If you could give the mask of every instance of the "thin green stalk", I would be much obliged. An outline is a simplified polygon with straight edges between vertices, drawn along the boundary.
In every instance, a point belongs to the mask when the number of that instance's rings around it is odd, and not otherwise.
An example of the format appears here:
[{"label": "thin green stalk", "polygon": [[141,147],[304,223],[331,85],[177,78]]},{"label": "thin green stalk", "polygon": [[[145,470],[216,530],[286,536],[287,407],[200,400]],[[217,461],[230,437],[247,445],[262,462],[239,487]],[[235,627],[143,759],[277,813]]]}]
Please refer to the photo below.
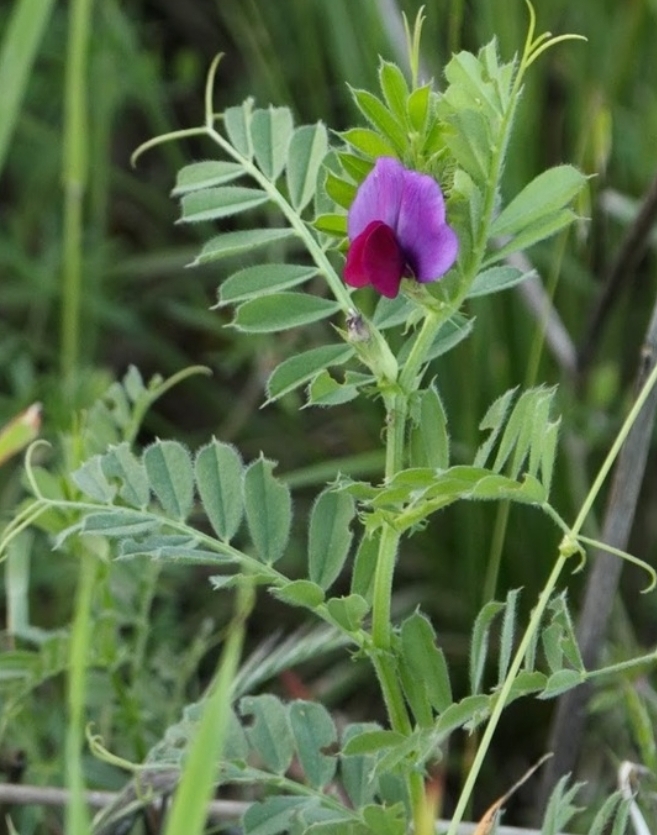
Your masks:
[{"label": "thin green stalk", "polygon": [[402,469],[404,457],[404,442],[408,404],[406,394],[399,393],[384,397],[386,408],[386,440],[385,463],[385,478],[388,482],[394,475]]},{"label": "thin green stalk", "polygon": [[[399,392],[385,398],[387,427],[386,436],[386,462],[385,477],[388,482],[403,467],[406,423],[408,414],[408,398],[417,388],[420,378],[420,370],[442,319],[434,313],[428,313],[408,357],[399,378]],[[387,650],[390,645],[391,625],[390,621],[392,584],[400,534],[391,526],[386,526],[383,530],[380,543],[375,576],[372,615],[372,639],[377,648]]]},{"label": "thin green stalk", "polygon": [[40,499],[31,503],[22,511],[17,514],[7,525],[3,531],[0,540],[0,563],[4,560],[6,556],[8,548],[14,539],[19,536],[21,532],[32,526],[36,521],[48,508],[48,500]]},{"label": "thin green stalk", "polygon": [[449,33],[448,42],[450,55],[458,52],[460,48],[461,38],[461,30],[463,22],[464,10],[464,0],[452,0],[450,7],[449,20]]},{"label": "thin green stalk", "polygon": [[131,167],[135,167],[138,160],[145,152],[159,146],[175,140],[188,138],[199,137],[207,135],[207,131],[205,126],[182,129],[155,136],[139,145],[131,155],[130,160]]},{"label": "thin green stalk", "polygon": [[654,665],[657,660],[657,650],[653,650],[652,652],[636,657],[599,669],[585,672],[585,680],[587,681],[607,675],[613,675],[626,672],[647,665]]},{"label": "thin green stalk", "polygon": [[208,375],[212,373],[210,369],[205,366],[196,365],[187,367],[176,373],[160,383],[154,390],[149,390],[146,397],[138,401],[134,407],[130,422],[124,433],[124,439],[132,444],[136,437],[146,414],[156,400],[163,396],[165,393],[176,386],[182,381],[193,375],[199,374]]},{"label": "thin green stalk", "polygon": [[452,312],[450,307],[441,315],[435,312],[428,312],[421,328],[400,374],[399,383],[402,390],[407,396],[417,389],[420,381],[418,376],[422,367],[426,362],[427,353],[433,342],[439,328]]},{"label": "thin green stalk", "polygon": [[[385,525],[382,530],[375,574],[372,610],[372,648],[369,652],[378,678],[391,727],[404,735],[409,735],[412,729],[391,649],[391,608],[392,586],[400,535],[391,525]],[[393,407],[388,409],[388,421],[386,455],[386,477],[390,478],[402,464],[406,403],[405,395],[399,395],[392,399]],[[420,775],[408,774],[407,784],[413,812],[423,806],[424,788]]]},{"label": "thin green stalk", "polygon": [[488,560],[482,598],[483,605],[495,598],[499,574],[510,512],[510,501],[506,500],[498,504]]},{"label": "thin green stalk", "polygon": [[[420,380],[420,370],[438,328],[442,322],[442,318],[433,313],[428,313],[401,373],[399,380],[399,392],[386,398],[387,415],[386,450],[386,464],[385,477],[388,482],[403,467],[406,423],[408,414],[408,401],[411,394],[416,390]],[[400,535],[392,526],[386,526],[383,530],[380,543],[375,576],[372,615],[372,637],[375,647],[385,650],[389,650],[391,631],[390,614],[393,576]]]},{"label": "thin green stalk", "polygon": [[645,570],[650,577],[650,582],[648,587],[642,591],[645,593],[653,590],[657,584],[657,573],[654,568],[639,558],[621,549],[604,542],[584,536],[580,534],[577,539],[580,544],[590,546],[602,550],[619,558],[627,561]]},{"label": "thin green stalk", "polygon": [[89,42],[92,0],[73,0],[69,14],[69,26],[66,71],[63,176],[64,198],[63,263],[61,305],[61,368],[65,380],[70,382],[79,362],[83,232],[83,201],[86,184],[88,163],[87,90],[87,54]]},{"label": "thin green stalk", "polygon": [[143,762],[147,755],[149,747],[145,737],[143,723],[143,706],[136,696],[136,688],[127,688],[123,671],[116,665],[109,674],[109,678],[113,687],[114,697],[121,714],[122,720],[126,727],[126,736],[132,743],[133,755],[137,762]]},{"label": "thin green stalk", "polygon": [[657,381],[657,366],[654,367],[628,415],[605,460],[602,465],[590,490],[571,529],[571,536],[576,539],[583,525],[600,490],[610,471],[612,466],[636,419]]},{"label": "thin green stalk", "polygon": [[543,613],[567,559],[579,550],[577,544],[579,533],[626,438],[657,381],[657,366],[655,366],[643,387],[602,465],[573,525],[566,533],[559,552],[559,556],[538,601],[508,673],[485,730],[448,831],[448,835],[455,835],[469,800],[494,733],[516,677],[521,667],[526,650],[539,627]]},{"label": "thin green stalk", "polygon": [[565,229],[559,237],[555,247],[556,253],[552,263],[552,269],[547,284],[543,311],[542,315],[534,332],[526,374],[525,387],[533,387],[536,383],[537,377],[545,343],[547,324],[551,305],[554,299],[569,236],[569,230]]},{"label": "thin green stalk", "polygon": [[372,614],[372,638],[375,648],[384,652],[389,651],[391,640],[391,600],[394,569],[400,538],[400,534],[390,525],[385,525],[382,530],[374,582]]},{"label": "thin green stalk", "polygon": [[447,835],[456,835],[480,772],[485,757],[514,683],[532,639],[539,627],[544,613],[568,557],[560,554],[542,591],[522,640],[517,650],[484,732],[449,827]]},{"label": "thin green stalk", "polygon": [[157,588],[158,581],[161,571],[161,566],[155,562],[151,562],[145,568],[145,580],[140,594],[139,609],[136,621],[136,632],[132,649],[131,671],[130,675],[133,686],[137,683],[137,679],[144,667],[146,659],[146,650],[151,627],[150,615]]},{"label": "thin green stalk", "polygon": [[88,811],[85,799],[85,783],[82,756],[85,734],[86,675],[93,631],[92,614],[93,595],[99,564],[96,554],[90,549],[80,553],[78,584],[70,643],[68,686],[68,719],[65,749],[66,784],[69,792],[66,814],[65,831],[70,835],[88,835],[90,828]]},{"label": "thin green stalk", "polygon": [[[411,735],[412,729],[399,679],[394,657],[387,651],[379,652],[375,649],[371,657],[380,685],[391,726],[394,730],[406,736]],[[411,772],[407,776],[407,788],[416,832],[421,832],[420,823],[426,803],[424,782],[421,773]]]}]

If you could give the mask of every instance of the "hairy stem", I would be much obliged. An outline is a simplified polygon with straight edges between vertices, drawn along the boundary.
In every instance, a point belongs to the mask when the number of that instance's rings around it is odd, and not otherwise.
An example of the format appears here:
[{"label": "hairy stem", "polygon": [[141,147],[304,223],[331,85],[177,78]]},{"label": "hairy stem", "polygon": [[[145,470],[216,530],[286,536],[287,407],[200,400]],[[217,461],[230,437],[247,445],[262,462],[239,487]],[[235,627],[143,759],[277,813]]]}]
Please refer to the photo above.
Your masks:
[{"label": "hairy stem", "polygon": [[[372,661],[375,668],[392,728],[407,736],[412,732],[412,724],[407,710],[391,646],[392,638],[391,603],[394,572],[401,534],[391,525],[385,525],[382,531],[375,574],[372,613]],[[406,427],[408,417],[409,399],[419,386],[422,367],[426,361],[427,352],[445,316],[428,313],[400,375],[397,391],[385,396],[387,428],[386,437],[386,462],[385,477],[388,482],[403,468]],[[426,804],[422,776],[411,771],[407,777],[407,787],[417,832],[421,832],[423,816],[422,812]]]},{"label": "hairy stem", "polygon": [[82,759],[84,736],[86,701],[86,674],[93,630],[92,623],[92,607],[94,591],[99,562],[96,554],[91,550],[80,553],[78,588],[76,596],[75,611],[71,634],[67,699],[69,717],[65,748],[66,754],[66,781],[69,792],[66,813],[66,831],[72,835],[86,835],[89,830],[88,812],[84,801],[85,781]]},{"label": "hairy stem", "polygon": [[375,648],[385,652],[390,650],[391,638],[391,602],[394,567],[400,538],[400,534],[390,525],[385,525],[382,531],[374,581],[372,628],[372,638]]}]

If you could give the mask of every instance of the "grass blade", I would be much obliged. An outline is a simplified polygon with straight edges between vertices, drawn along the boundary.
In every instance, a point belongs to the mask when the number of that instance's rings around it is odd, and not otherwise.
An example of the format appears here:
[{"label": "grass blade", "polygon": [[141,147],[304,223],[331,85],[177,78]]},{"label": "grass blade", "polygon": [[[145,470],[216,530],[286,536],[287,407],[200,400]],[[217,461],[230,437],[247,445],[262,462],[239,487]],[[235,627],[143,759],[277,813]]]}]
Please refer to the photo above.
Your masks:
[{"label": "grass blade", "polygon": [[201,835],[205,829],[208,803],[212,797],[216,774],[216,768],[224,743],[230,717],[231,692],[234,678],[238,668],[245,628],[245,621],[253,605],[254,596],[251,588],[242,588],[239,592],[233,621],[229,629],[228,636],[218,670],[214,687],[206,703],[197,733],[193,741],[179,787],[176,793],[164,835],[178,835],[183,832],[187,835]]},{"label": "grass blade", "polygon": [[0,89],[3,93],[0,97],[0,173],[2,172],[8,148],[19,113],[31,70],[44,32],[48,23],[54,4],[54,0],[18,0],[10,17],[0,49]]}]

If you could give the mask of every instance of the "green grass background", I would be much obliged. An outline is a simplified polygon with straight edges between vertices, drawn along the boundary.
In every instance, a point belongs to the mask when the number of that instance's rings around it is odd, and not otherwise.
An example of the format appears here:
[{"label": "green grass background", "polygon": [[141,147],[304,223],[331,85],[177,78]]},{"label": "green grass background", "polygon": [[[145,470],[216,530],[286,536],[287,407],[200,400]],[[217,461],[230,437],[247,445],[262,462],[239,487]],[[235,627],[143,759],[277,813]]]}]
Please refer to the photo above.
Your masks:
[{"label": "green grass background", "polygon": [[[259,104],[289,104],[300,122],[321,119],[338,131],[358,119],[345,85],[376,89],[378,56],[402,60],[394,4],[373,0],[152,0],[148,2],[15,0],[0,7],[0,401],[0,426],[36,400],[44,404],[43,436],[56,444],[48,466],[55,472],[75,460],[83,412],[133,362],[147,378],[155,372],[168,376],[193,363],[209,365],[214,376],[187,379],[148,414],[141,438],[178,437],[195,447],[213,434],[238,445],[247,460],[264,451],[295,486],[299,508],[307,508],[321,484],[341,468],[376,476],[378,458],[362,456],[380,448],[381,410],[372,402],[302,413],[294,396],[261,411],[263,380],[277,362],[314,335],[251,336],[226,328],[230,313],[209,310],[229,266],[184,270],[210,229],[176,227],[177,205],[168,196],[179,167],[213,152],[200,141],[165,145],[145,155],[133,171],[128,160],[135,147],[155,134],[200,123],[205,72],[214,54],[224,52],[215,102],[218,111],[252,94]],[[530,72],[504,180],[508,196],[547,166],[572,161],[592,176],[589,199],[578,208],[586,219],[568,234],[528,253],[546,283],[555,282],[555,305],[575,346],[581,342],[602,281],[657,167],[657,4],[652,0],[540,0],[536,7],[539,30],[584,34],[588,43],[564,43],[540,59]],[[90,670],[85,716],[93,718],[108,748],[130,760],[140,760],[187,703],[197,698],[214,670],[221,630],[230,616],[228,601],[211,592],[203,572],[140,566],[104,567],[91,605]],[[24,648],[41,647],[28,674],[1,679],[0,766],[24,751],[26,783],[64,784],[66,657],[56,642],[74,618],[73,594],[84,560],[74,550],[54,552],[39,534],[19,543],[30,562],[4,578],[5,612],[12,592],[23,587],[23,628],[38,628]],[[599,338],[585,382],[579,384],[544,350],[537,380],[558,385],[564,427],[553,501],[565,518],[572,518],[625,413],[657,282],[653,242],[624,288]],[[468,505],[445,512],[408,546],[400,560],[396,595],[400,608],[420,602],[433,620],[454,670],[465,677],[471,622],[482,602],[496,508]],[[471,304],[478,321],[474,335],[434,367],[449,416],[456,457],[466,461],[477,443],[477,425],[489,403],[507,388],[525,382],[538,326],[518,294],[510,292]],[[522,47],[528,21],[521,0],[437,0],[427,5],[423,47],[424,69],[441,85],[441,67],[458,48],[475,50],[495,35],[505,59]],[[559,536],[538,513],[513,509],[504,547],[497,593],[522,586],[526,610],[548,572]],[[550,706],[513,708],[500,736],[477,802],[484,807],[543,750]],[[380,718],[369,697],[375,690],[367,669],[332,655],[304,672],[312,692],[358,717]],[[588,772],[605,789],[617,758],[636,756],[636,734],[624,701],[602,691],[598,703],[607,709],[589,735],[590,750],[598,753],[603,726],[606,757],[590,758]],[[637,598],[639,579],[627,571],[623,597],[610,632],[610,652],[620,657],[653,641],[657,622],[654,598]],[[656,555],[654,461],[650,462],[630,549],[650,562]],[[262,594],[247,642],[251,647],[275,628],[292,630],[298,619]],[[9,519],[24,495],[18,458],[0,467],[0,519]],[[87,755],[83,772],[89,785],[119,789],[125,778],[120,770]],[[51,831],[58,813],[30,808],[16,816],[22,833]],[[448,800],[464,765],[458,739],[446,764]],[[300,570],[304,531],[300,522],[286,558],[291,573]],[[5,634],[5,653],[18,652],[24,645]],[[413,18],[420,4],[409,0],[398,5]],[[581,578],[573,578],[571,598],[576,609]]]}]

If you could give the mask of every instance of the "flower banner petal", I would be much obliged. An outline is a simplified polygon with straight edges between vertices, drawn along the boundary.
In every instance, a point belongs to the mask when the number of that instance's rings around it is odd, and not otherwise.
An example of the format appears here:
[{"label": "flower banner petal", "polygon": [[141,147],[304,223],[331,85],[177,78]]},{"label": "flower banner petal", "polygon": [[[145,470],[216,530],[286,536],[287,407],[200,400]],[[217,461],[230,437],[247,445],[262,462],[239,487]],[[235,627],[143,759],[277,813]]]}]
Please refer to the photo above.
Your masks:
[{"label": "flower banner petal", "polygon": [[441,277],[454,265],[458,252],[458,238],[451,227],[444,225],[432,234],[427,233],[426,244],[422,243],[416,263],[416,277],[418,281],[424,283],[433,281]]},{"label": "flower banner petal", "polygon": [[455,233],[445,224],[445,209],[443,195],[437,182],[429,176],[413,172],[406,173],[396,232],[398,241],[416,278],[423,282],[431,281],[443,275],[453,265],[458,249],[458,243]]},{"label": "flower banner petal", "polygon": [[349,237],[352,241],[365,230],[372,221],[379,220],[395,231],[404,187],[404,178],[408,172],[397,160],[387,157],[380,157],[372,170],[361,184],[349,211],[348,226]]}]

